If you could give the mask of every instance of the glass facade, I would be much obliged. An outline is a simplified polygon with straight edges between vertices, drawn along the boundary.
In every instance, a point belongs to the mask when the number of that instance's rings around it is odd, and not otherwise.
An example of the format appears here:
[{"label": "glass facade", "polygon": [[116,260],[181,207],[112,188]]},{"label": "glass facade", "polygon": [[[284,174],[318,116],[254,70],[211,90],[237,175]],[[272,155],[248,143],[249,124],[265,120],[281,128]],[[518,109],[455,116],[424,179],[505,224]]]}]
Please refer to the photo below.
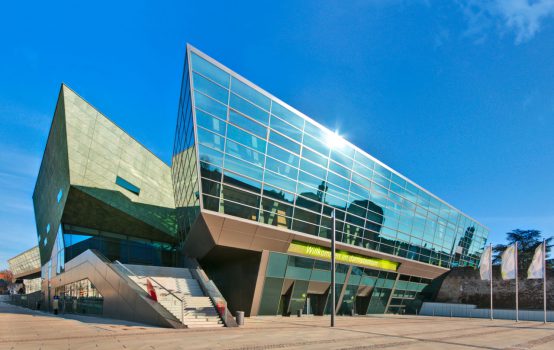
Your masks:
[{"label": "glass facade", "polygon": [[[300,309],[309,314],[321,315],[330,313],[332,303],[330,299],[331,266],[330,262],[272,252],[269,257],[259,311],[259,315],[287,315],[294,314]],[[388,312],[395,313],[413,312],[420,305],[423,291],[430,286],[431,280],[412,276],[400,275],[395,272],[378,270],[343,264],[337,264],[336,275],[336,296],[342,295],[342,299],[337,299],[337,313],[345,315],[357,314],[362,315]]]},{"label": "glass facade", "polygon": [[[177,266],[177,260],[176,248],[173,244],[142,239],[135,237],[112,233],[98,231],[72,226],[64,228],[63,235],[60,234],[58,240],[58,256],[57,273],[63,272],[63,262],[71,260],[89,249],[93,249],[102,253],[105,257],[111,261],[118,260],[123,263],[132,264],[162,266]],[[91,231],[96,231],[93,235]]]},{"label": "glass facade", "polygon": [[55,295],[59,297],[59,305],[61,313],[73,313],[97,315],[102,315],[103,307],[103,297],[88,279],[84,279],[79,281],[78,281],[56,288]]},{"label": "glass facade", "polygon": [[40,261],[39,247],[34,247],[8,260],[9,267],[14,275],[23,275],[34,272],[41,268]]},{"label": "glass facade", "polygon": [[173,173],[181,233],[185,235],[201,208],[320,237],[331,238],[331,212],[336,209],[337,225],[337,240],[347,244],[366,248],[421,262],[448,268],[454,266],[477,266],[488,233],[486,228],[338,136],[202,54],[189,48],[185,66],[174,152],[174,166]]},{"label": "glass facade", "polygon": [[177,123],[175,134],[172,162],[172,179],[174,191],[177,222],[180,241],[183,242],[192,225],[200,211],[200,204],[198,178],[198,167],[194,128],[192,109],[191,89],[189,83],[190,79],[188,67],[188,56],[185,60],[185,68],[183,74],[180,99],[179,103]]}]

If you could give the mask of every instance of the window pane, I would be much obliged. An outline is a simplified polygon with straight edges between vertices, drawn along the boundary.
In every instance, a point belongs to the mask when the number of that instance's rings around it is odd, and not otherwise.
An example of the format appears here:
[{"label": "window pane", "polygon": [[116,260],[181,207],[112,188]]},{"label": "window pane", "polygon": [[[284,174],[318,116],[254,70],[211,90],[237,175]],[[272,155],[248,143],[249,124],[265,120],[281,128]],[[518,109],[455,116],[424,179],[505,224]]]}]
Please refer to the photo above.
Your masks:
[{"label": "window pane", "polygon": [[353,160],[347,157],[341,153],[337,151],[331,149],[331,153],[330,158],[349,169],[352,167],[353,161]]},{"label": "window pane", "polygon": [[229,94],[228,90],[212,82],[196,73],[193,73],[193,85],[195,90],[200,91],[208,95],[225,104],[227,104],[228,100],[228,94]]},{"label": "window pane", "polygon": [[194,92],[195,102],[195,107],[198,108],[224,120],[228,119],[227,118],[227,107],[224,105],[214,100],[199,92]]},{"label": "window pane", "polygon": [[252,220],[257,221],[259,212],[260,197],[254,194],[224,185],[223,188],[223,196],[224,200],[223,205],[223,213]]},{"label": "window pane", "polygon": [[299,157],[281,148],[270,143],[269,142],[267,153],[268,155],[285,162],[295,167],[298,167]]},{"label": "window pane", "polygon": [[209,179],[215,181],[220,182],[221,180],[221,169],[218,167],[214,165],[207,163],[200,161],[201,176]]},{"label": "window pane", "polygon": [[273,171],[277,173],[288,177],[292,179],[292,180],[296,180],[298,172],[299,171],[295,168],[290,166],[289,164],[281,162],[277,160],[270,157],[267,157],[266,162],[266,168]]},{"label": "window pane", "polygon": [[265,173],[264,182],[274,186],[291,192],[295,192],[296,190],[296,182],[288,178],[278,174],[272,172],[266,169]]},{"label": "window pane", "polygon": [[320,153],[325,156],[328,156],[329,152],[329,150],[328,146],[323,144],[318,140],[313,137],[309,136],[308,134],[304,134],[303,143],[303,144]]},{"label": "window pane", "polygon": [[225,162],[224,167],[229,170],[255,178],[261,180],[262,178],[262,169],[259,167],[241,160],[238,158],[231,156],[228,153],[225,157]]},{"label": "window pane", "polygon": [[321,179],[325,179],[326,177],[326,170],[304,159],[302,159],[300,163],[300,169],[304,170],[307,173],[320,178]]},{"label": "window pane", "polygon": [[264,160],[264,155],[249,148],[232,141],[228,139],[226,147],[226,153],[237,157],[254,164],[261,166],[263,166]]},{"label": "window pane", "polygon": [[223,154],[220,152],[204,146],[203,145],[199,145],[198,150],[199,148],[199,154],[200,160],[211,163],[215,165],[220,167],[222,166]]},{"label": "window pane", "polygon": [[272,115],[270,122],[270,124],[271,128],[280,132],[298,142],[302,142],[302,131],[273,116]]},{"label": "window pane", "polygon": [[[292,193],[286,192],[281,189],[275,188],[267,184],[267,181],[264,181],[264,189],[263,194],[264,196],[273,198],[291,204],[294,202],[294,197],[295,197]],[[266,176],[267,178],[267,174],[266,172]]]},{"label": "window pane", "polygon": [[242,144],[255,149],[261,152],[265,153],[266,147],[266,141],[259,138],[244,131],[233,126],[229,125],[228,128],[227,138],[238,142]]},{"label": "window pane", "polygon": [[337,173],[342,176],[347,177],[345,178],[350,178],[350,170],[347,169],[341,166],[337,163],[333,161],[330,161],[329,168],[331,170]]},{"label": "window pane", "polygon": [[268,124],[268,120],[269,116],[268,112],[265,111],[257,107],[251,103],[238,96],[234,94],[231,94],[230,103],[230,107],[231,107],[266,125]]},{"label": "window pane", "polygon": [[242,188],[249,191],[254,192],[259,194],[261,191],[261,182],[253,180],[243,176],[227,171],[226,171],[223,178],[224,183],[229,184],[233,186]]},{"label": "window pane", "polygon": [[215,118],[208,114],[196,108],[196,115],[197,125],[201,126],[212,131],[217,133],[223,135],[225,134],[225,130],[226,124],[225,122],[219,119]]},{"label": "window pane", "polygon": [[198,127],[198,141],[199,143],[210,147],[218,150],[223,151],[223,137],[206,130],[201,127]]},{"label": "window pane", "polygon": [[194,53],[193,52],[191,56],[192,66],[193,70],[194,70],[209,78],[217,83],[226,87],[228,87],[229,83],[229,74],[221,70],[214,65],[205,60]]},{"label": "window pane", "polygon": [[297,154],[301,153],[300,152],[300,144],[297,143],[271,130],[270,133],[270,141],[288,150]]},{"label": "window pane", "polygon": [[273,114],[302,130],[304,126],[304,119],[293,112],[277,103],[277,102],[273,101],[272,106],[272,114]]},{"label": "window pane", "polygon": [[254,89],[246,84],[240,81],[233,77],[232,76],[231,90],[241,96],[245,98],[259,106],[267,110],[271,109],[270,108],[270,99]]},{"label": "window pane", "polygon": [[303,157],[310,160],[323,167],[326,168],[328,164],[327,165],[328,161],[327,158],[323,156],[316,152],[311,151],[307,148],[303,148],[302,151],[302,157]]},{"label": "window pane", "polygon": [[230,122],[243,128],[264,139],[267,137],[267,128],[264,126],[230,109],[229,114],[229,120]]}]

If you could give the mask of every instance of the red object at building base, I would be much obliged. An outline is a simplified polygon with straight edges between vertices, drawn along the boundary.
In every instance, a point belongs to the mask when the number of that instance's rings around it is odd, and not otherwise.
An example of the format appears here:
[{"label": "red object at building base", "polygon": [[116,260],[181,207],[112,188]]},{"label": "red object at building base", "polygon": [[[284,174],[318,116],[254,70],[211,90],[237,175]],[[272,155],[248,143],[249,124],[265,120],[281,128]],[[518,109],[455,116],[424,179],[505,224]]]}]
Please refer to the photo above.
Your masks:
[{"label": "red object at building base", "polygon": [[216,307],[221,317],[224,317],[225,313],[226,306],[225,304],[221,302],[217,302]]},{"label": "red object at building base", "polygon": [[154,301],[158,301],[157,298],[156,292],[150,280],[148,278],[147,281],[147,291],[150,296]]}]

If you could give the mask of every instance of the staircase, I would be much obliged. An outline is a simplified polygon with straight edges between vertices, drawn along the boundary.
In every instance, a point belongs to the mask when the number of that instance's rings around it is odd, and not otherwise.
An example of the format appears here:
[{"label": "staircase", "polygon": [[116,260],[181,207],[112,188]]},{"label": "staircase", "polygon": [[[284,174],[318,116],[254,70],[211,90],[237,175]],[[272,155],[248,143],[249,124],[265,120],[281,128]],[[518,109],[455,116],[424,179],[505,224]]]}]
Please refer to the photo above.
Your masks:
[{"label": "staircase", "polygon": [[158,267],[154,266],[134,265],[127,265],[119,265],[125,267],[120,271],[125,271],[127,276],[144,290],[147,291],[147,281],[149,279],[157,295],[158,303],[170,312],[188,328],[215,327],[224,327],[223,323],[210,298],[204,294],[198,282],[193,277],[188,269],[184,268]]}]

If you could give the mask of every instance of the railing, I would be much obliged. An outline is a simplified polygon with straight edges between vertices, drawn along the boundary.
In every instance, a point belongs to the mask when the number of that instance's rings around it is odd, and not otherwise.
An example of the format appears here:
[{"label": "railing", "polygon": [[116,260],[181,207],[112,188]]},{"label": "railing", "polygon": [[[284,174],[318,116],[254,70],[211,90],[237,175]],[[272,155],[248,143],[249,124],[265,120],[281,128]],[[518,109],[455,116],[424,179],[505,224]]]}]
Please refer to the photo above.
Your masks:
[{"label": "railing", "polygon": [[181,323],[185,324],[184,323],[184,300],[176,295],[165,287],[160,283],[153,278],[144,276],[139,276],[119,261],[115,260],[114,264],[115,263],[122,268],[138,279],[150,279],[169,294],[180,302]]},{"label": "railing", "polygon": [[[235,320],[232,316],[227,307],[227,303],[226,301],[213,281],[209,279],[204,271],[196,260],[191,258],[185,258],[185,264],[189,269],[194,279],[196,279],[205,295],[209,297],[226,327],[236,327],[238,326]],[[219,306],[223,306],[223,310],[221,310]]]}]

